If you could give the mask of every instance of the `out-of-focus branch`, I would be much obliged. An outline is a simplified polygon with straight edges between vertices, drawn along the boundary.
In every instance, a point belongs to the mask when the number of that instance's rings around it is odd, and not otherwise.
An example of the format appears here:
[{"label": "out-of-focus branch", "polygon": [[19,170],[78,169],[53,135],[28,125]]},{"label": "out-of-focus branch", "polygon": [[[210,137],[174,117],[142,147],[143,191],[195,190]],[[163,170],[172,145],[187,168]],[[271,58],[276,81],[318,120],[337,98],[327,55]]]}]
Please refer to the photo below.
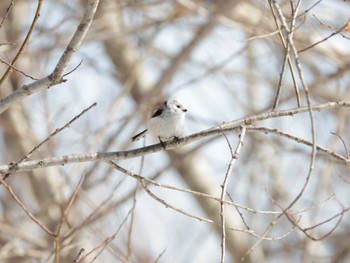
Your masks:
[{"label": "out-of-focus branch", "polygon": [[23,210],[31,219],[34,222],[44,231],[49,235],[54,237],[54,233],[46,226],[36,217],[31,213],[23,203],[17,196],[14,192],[11,186],[8,185],[4,180],[0,178],[0,183],[7,189],[11,196],[14,200]]},{"label": "out-of-focus branch", "polygon": [[14,4],[14,0],[11,0],[11,2],[9,6],[8,6],[5,14],[2,19],[0,23],[0,30],[4,22],[8,16],[10,12],[10,11]]},{"label": "out-of-focus branch", "polygon": [[56,66],[52,74],[39,80],[33,82],[27,85],[24,85],[11,94],[0,101],[0,113],[4,112],[8,108],[15,103],[21,101],[31,94],[35,93],[50,87],[58,84],[64,82],[63,78],[64,71],[67,67],[73,56],[76,52],[80,46],[93,20],[97,7],[99,3],[99,0],[89,0],[83,17],[74,34],[70,42],[63,53]]},{"label": "out-of-focus branch", "polygon": [[212,30],[216,24],[216,19],[211,19],[199,28],[197,32],[192,39],[182,50],[179,55],[176,56],[171,62],[170,66],[162,73],[162,77],[157,83],[152,91],[152,95],[157,94],[162,91],[169,82],[174,75],[184,63],[188,61],[189,57],[195,48],[197,48],[199,44]]},{"label": "out-of-focus branch", "polygon": [[[37,21],[40,16],[40,12],[42,4],[42,0],[38,0],[38,4],[37,7],[36,12],[29,30],[22,44],[17,53],[2,77],[0,80],[0,86],[1,86],[8,75],[18,59],[23,52],[23,51],[31,36],[34,29],[35,25]],[[11,8],[11,5],[10,6],[9,8]],[[14,2],[10,3],[12,4]]]}]

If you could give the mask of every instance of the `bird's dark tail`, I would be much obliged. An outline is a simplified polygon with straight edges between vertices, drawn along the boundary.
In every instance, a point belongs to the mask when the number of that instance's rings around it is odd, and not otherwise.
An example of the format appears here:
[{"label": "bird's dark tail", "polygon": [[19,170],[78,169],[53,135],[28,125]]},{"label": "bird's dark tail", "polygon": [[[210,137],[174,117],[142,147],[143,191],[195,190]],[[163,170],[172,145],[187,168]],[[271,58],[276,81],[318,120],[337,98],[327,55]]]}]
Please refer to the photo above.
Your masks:
[{"label": "bird's dark tail", "polygon": [[130,139],[133,141],[133,142],[138,140],[144,137],[148,132],[147,128],[146,130],[143,131],[137,134]]}]

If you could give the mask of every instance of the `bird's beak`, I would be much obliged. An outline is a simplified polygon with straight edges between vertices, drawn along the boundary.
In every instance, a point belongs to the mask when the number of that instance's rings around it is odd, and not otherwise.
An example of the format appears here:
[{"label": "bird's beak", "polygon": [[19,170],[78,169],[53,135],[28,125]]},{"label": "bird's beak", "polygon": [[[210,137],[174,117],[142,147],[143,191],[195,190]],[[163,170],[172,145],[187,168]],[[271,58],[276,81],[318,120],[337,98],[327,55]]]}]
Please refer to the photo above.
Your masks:
[{"label": "bird's beak", "polygon": [[183,112],[187,112],[187,109],[183,109]]}]

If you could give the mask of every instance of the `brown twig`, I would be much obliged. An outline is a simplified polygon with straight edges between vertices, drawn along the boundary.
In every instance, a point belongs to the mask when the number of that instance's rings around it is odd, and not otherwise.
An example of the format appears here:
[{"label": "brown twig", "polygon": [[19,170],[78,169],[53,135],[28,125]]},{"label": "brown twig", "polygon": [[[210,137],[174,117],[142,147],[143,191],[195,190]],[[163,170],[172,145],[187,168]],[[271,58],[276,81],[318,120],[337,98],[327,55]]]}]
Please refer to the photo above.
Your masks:
[{"label": "brown twig", "polygon": [[[310,239],[314,241],[319,241],[324,239],[333,233],[337,227],[338,227],[342,220],[345,213],[349,211],[350,211],[350,207],[346,208],[343,208],[342,206],[342,211],[339,213],[319,223],[307,228],[303,228],[297,223],[299,222],[295,222],[294,218],[287,214],[286,215],[289,221],[294,225]],[[336,223],[330,230],[320,237],[317,238],[309,234],[308,231],[316,228],[331,221],[336,218],[339,217],[338,221]]]},{"label": "brown twig", "polygon": [[14,58],[7,69],[2,77],[1,76],[0,83],[0,88],[8,75],[12,68],[11,65],[12,66],[14,66],[16,62],[19,58],[22,53],[23,53],[24,49],[30,38],[34,29],[35,25],[37,21],[40,16],[40,13],[42,4],[42,0],[38,0],[38,2],[34,18],[27,34],[23,42]]},{"label": "brown twig", "polygon": [[62,75],[64,76],[61,77],[64,77],[72,73],[80,67],[83,61],[83,59],[82,59],[75,68],[74,68],[70,71]]},{"label": "brown twig", "polygon": [[[122,228],[127,221],[132,212],[134,208],[134,206],[133,205],[127,214],[124,219],[120,224],[115,232],[110,236],[98,244],[91,250],[82,256],[77,262],[81,262],[82,261],[87,257],[97,250],[100,249],[100,250],[96,255],[94,258],[95,259],[101,254],[108,245],[108,244],[114,240],[119,233]],[[124,262],[128,262],[127,260],[123,258],[119,255],[120,259],[124,261]]]},{"label": "brown twig", "polygon": [[87,2],[85,11],[82,19],[69,43],[58,61],[54,70],[51,74],[43,78],[18,88],[12,93],[6,97],[0,100],[0,113],[1,113],[8,109],[13,104],[18,102],[35,93],[66,81],[62,77],[69,63],[76,52],[81,45],[84,38],[92,22],[100,0],[88,0]]},{"label": "brown twig", "polygon": [[0,58],[0,62],[7,65],[8,66],[14,70],[27,77],[33,80],[38,80],[38,78],[33,77],[20,70],[10,63],[9,63],[4,60]]},{"label": "brown twig", "polygon": [[3,25],[3,24],[10,12],[10,11],[14,4],[14,0],[11,0],[10,5],[9,5],[3,18],[0,23],[0,30],[1,28]]},{"label": "brown twig", "polygon": [[73,228],[62,238],[62,242],[63,242],[74,235],[76,232],[88,224],[92,222],[97,218],[98,213],[99,211],[101,215],[102,214],[105,212],[104,208],[107,203],[113,198],[114,194],[119,187],[121,186],[124,181],[125,180],[121,180],[111,191],[111,194],[108,196],[100,203],[99,204],[94,211],[91,212],[80,224]]},{"label": "brown twig", "polygon": [[[302,49],[298,50],[298,53],[301,53],[306,51],[326,41],[332,37],[338,34],[345,29],[348,23],[347,21],[347,23],[328,36],[322,39],[307,47]],[[313,15],[322,25],[325,25],[317,16]],[[331,28],[332,27],[326,26],[334,30],[336,29]]]},{"label": "brown twig", "polygon": [[80,178],[80,179],[66,207],[63,211],[60,222],[59,223],[56,230],[55,243],[55,256],[54,261],[55,263],[59,263],[60,248],[61,236],[61,231],[63,224],[64,223],[71,208],[73,203],[76,199],[78,193],[81,188],[83,182],[85,178],[85,174],[83,174]]},{"label": "brown twig", "polygon": [[341,141],[344,147],[346,153],[347,159],[350,159],[349,152],[347,148],[346,144],[344,140],[341,136],[334,132],[331,132],[331,134],[337,136]]},{"label": "brown twig", "polygon": [[78,254],[74,260],[73,263],[75,263],[79,262],[81,258],[83,253],[84,253],[85,249],[83,248],[81,248]]},{"label": "brown twig", "polygon": [[32,214],[23,203],[17,196],[14,192],[11,186],[6,183],[1,177],[0,179],[0,183],[7,189],[11,196],[14,200],[23,210],[33,222],[34,222],[45,232],[49,235],[53,237],[55,237],[55,234],[42,223],[41,222],[41,221]]}]

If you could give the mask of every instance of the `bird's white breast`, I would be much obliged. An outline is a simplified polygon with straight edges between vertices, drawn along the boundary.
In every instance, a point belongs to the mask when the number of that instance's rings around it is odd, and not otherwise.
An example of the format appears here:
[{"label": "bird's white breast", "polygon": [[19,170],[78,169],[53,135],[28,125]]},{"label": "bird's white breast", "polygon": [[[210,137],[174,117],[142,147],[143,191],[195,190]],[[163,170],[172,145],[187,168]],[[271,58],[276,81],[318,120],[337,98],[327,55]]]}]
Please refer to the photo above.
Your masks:
[{"label": "bird's white breast", "polygon": [[160,116],[153,118],[149,121],[148,126],[149,131],[155,136],[165,140],[180,136],[184,126],[185,114],[182,112],[173,112],[169,111]]}]

